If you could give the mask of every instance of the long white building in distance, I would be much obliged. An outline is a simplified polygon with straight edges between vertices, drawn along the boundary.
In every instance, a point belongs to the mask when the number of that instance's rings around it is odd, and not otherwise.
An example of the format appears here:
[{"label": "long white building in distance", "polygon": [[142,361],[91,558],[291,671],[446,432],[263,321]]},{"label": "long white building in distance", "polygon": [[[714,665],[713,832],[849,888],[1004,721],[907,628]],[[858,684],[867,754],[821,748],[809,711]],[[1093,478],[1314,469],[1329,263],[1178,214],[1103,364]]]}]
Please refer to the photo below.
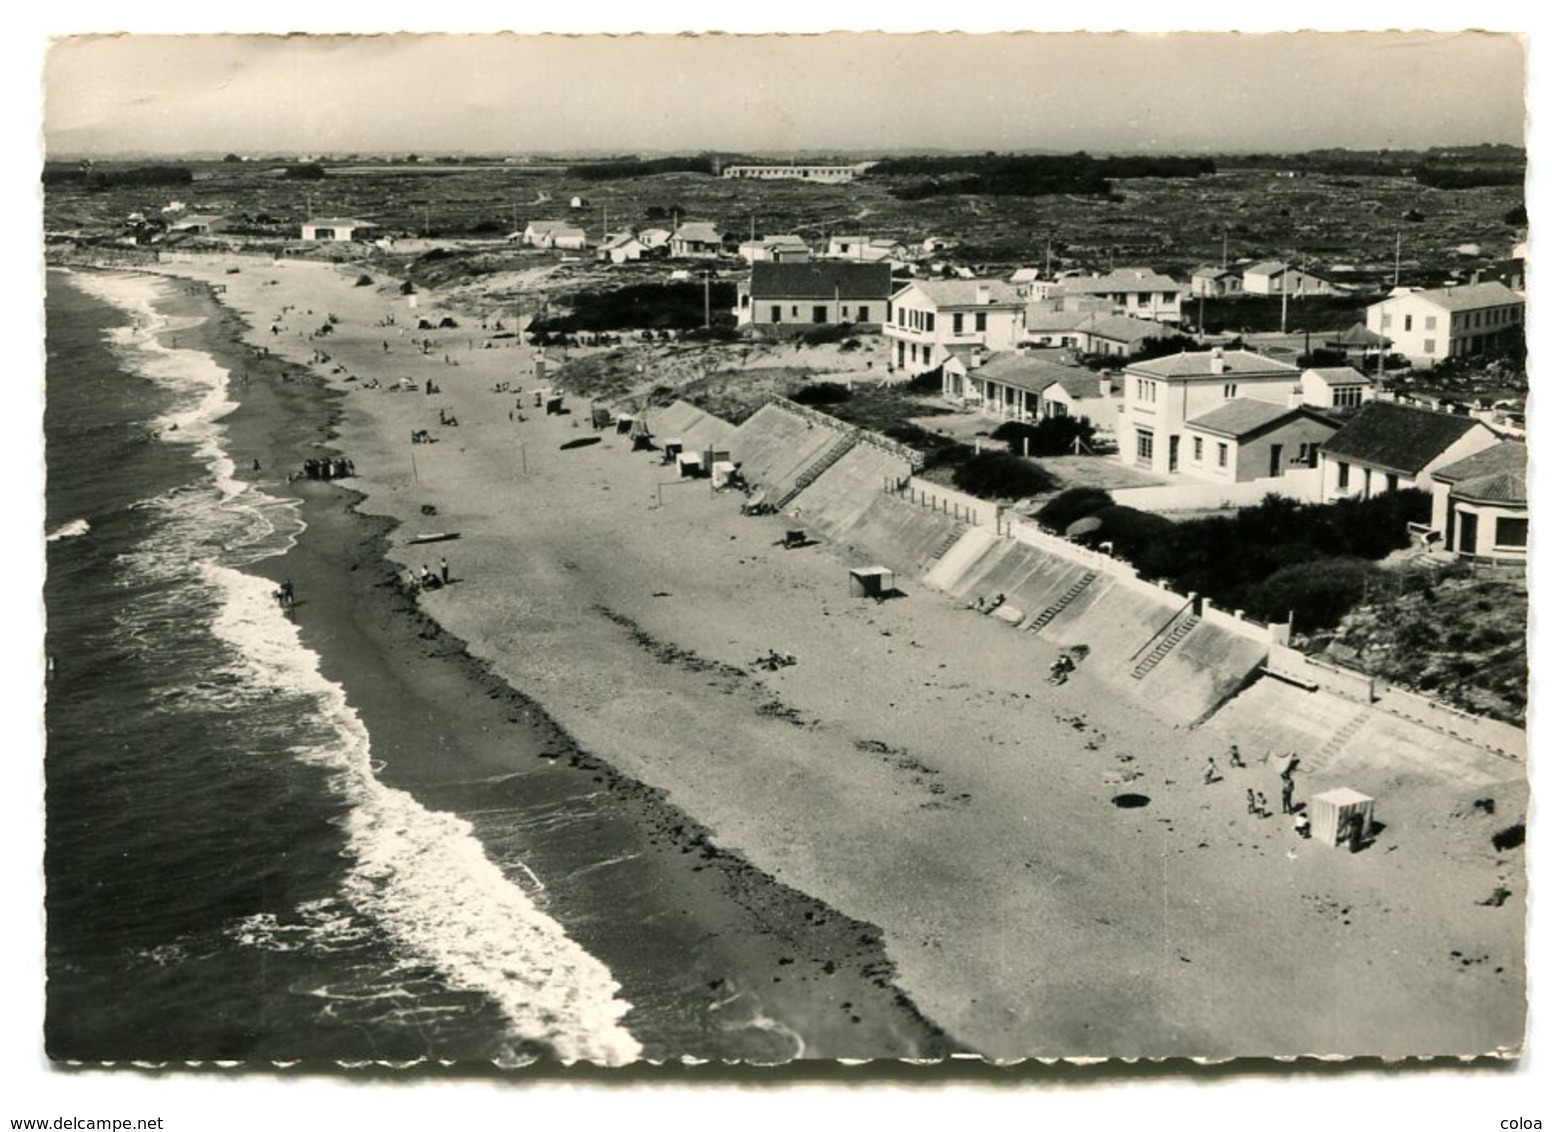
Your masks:
[{"label": "long white building in distance", "polygon": [[805,164],[763,165],[727,165],[722,170],[723,178],[770,180],[798,180],[824,184],[838,184],[850,182],[874,163],[864,162],[853,164],[827,165]]}]

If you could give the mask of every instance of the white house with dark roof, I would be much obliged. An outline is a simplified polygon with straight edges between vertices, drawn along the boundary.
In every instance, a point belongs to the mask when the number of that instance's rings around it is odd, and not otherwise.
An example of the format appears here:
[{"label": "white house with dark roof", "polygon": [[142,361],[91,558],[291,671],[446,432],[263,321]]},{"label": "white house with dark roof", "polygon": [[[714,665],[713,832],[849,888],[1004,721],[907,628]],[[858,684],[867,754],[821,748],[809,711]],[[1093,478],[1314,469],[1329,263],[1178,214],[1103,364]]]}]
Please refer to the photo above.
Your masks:
[{"label": "white house with dark roof", "polygon": [[1376,400],[1362,407],[1326,444],[1320,454],[1323,502],[1351,497],[1368,498],[1378,493],[1415,488],[1432,489],[1432,472],[1495,445],[1499,439],[1484,423],[1467,416],[1437,412]]},{"label": "white house with dark roof", "polygon": [[892,369],[912,374],[922,373],[945,363],[951,356],[1014,349],[1022,326],[1024,300],[1010,284],[998,279],[973,279],[919,280],[908,283],[891,297],[883,333],[888,341]]},{"label": "white house with dark roof", "polygon": [[1050,414],[1043,412],[1043,393],[1054,384],[1076,372],[1075,367],[1056,359],[1062,355],[1043,357],[1031,351],[1004,350],[983,354],[967,354],[951,357],[942,367],[943,396],[1000,418],[1033,421]]},{"label": "white house with dark roof", "polygon": [[1085,353],[1104,357],[1127,358],[1137,353],[1149,343],[1179,339],[1185,337],[1166,323],[1124,315],[1092,313],[1075,326],[1079,349]]},{"label": "white house with dark roof", "polygon": [[1470,456],[1438,468],[1432,475],[1433,503],[1431,525],[1439,540],[1439,548],[1456,555],[1503,561],[1524,561],[1527,554],[1529,519],[1528,495],[1526,481],[1527,445],[1514,441],[1501,441]]},{"label": "white house with dark roof", "polygon": [[1287,408],[1299,393],[1300,371],[1295,365],[1248,351],[1215,349],[1182,353],[1130,363],[1123,370],[1124,382],[1116,432],[1122,461],[1158,475],[1182,474],[1187,451],[1186,424],[1227,402],[1243,397]]},{"label": "white house with dark roof", "polygon": [[1267,296],[1287,295],[1293,297],[1336,294],[1337,290],[1330,281],[1281,261],[1264,261],[1245,268],[1243,274],[1243,290],[1245,294]]},{"label": "white house with dark roof", "polygon": [[1174,280],[1149,268],[1128,267],[1114,270],[1102,275],[1068,277],[1060,281],[1059,292],[1066,296],[1092,296],[1109,300],[1112,313],[1174,324],[1182,320],[1181,297],[1187,288]]},{"label": "white house with dark roof", "polygon": [[1417,368],[1429,368],[1445,358],[1475,354],[1508,345],[1511,336],[1523,331],[1525,299],[1500,282],[1492,282],[1427,290],[1399,291],[1366,309],[1366,326],[1370,331],[1388,338]]},{"label": "white house with dark roof", "polygon": [[625,231],[609,236],[598,246],[598,258],[602,261],[618,264],[639,260],[647,250],[645,245],[639,240],[633,232]]},{"label": "white house with dark roof", "polygon": [[735,313],[738,325],[793,326],[807,327],[833,323],[878,325],[885,317],[893,285],[889,265],[881,263],[804,262],[788,263],[759,262],[753,264],[749,280],[739,283]]},{"label": "white house with dark roof", "polygon": [[1306,405],[1289,405],[1243,397],[1225,402],[1185,422],[1180,472],[1195,478],[1232,483],[1284,476],[1292,470],[1317,468],[1319,448],[1342,426]]}]

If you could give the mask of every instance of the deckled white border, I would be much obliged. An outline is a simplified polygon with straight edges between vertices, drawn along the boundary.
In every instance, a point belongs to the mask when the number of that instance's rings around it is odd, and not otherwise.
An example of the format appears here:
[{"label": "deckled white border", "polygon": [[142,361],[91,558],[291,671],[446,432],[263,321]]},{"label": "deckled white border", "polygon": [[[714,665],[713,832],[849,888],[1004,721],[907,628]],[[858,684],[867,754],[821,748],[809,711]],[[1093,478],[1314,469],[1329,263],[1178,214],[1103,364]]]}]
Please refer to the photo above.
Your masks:
[{"label": "deckled white border", "polygon": [[[1532,904],[1530,1053],[1515,1068],[1501,1071],[1439,1064],[1433,1072],[1244,1072],[1229,1066],[1180,1074],[1155,1066],[1102,1065],[1088,1078],[1061,1071],[1056,1088],[1036,1066],[945,1084],[945,1070],[927,1066],[883,1074],[894,1081],[847,1085],[849,1071],[787,1073],[780,1089],[725,1083],[686,1085],[691,1072],[668,1072],[649,1084],[611,1084],[605,1073],[480,1078],[424,1076],[400,1086],[390,1071],[314,1076],[302,1065],[257,1075],[210,1069],[166,1077],[153,1072],[59,1072],[40,1056],[42,942],[37,688],[42,666],[22,631],[0,655],[0,695],[4,696],[0,797],[5,929],[0,935],[0,1129],[20,1116],[165,1116],[167,1130],[311,1128],[340,1124],[369,1129],[657,1127],[667,1126],[956,1128],[972,1124],[1050,1128],[1310,1129],[1317,1124],[1417,1129],[1497,1129],[1505,1118],[1533,1117],[1552,1129],[1552,1053],[1538,1047],[1547,1039],[1548,930]],[[764,4],[577,2],[544,5],[391,2],[326,9],[309,0],[269,0],[242,6],[185,0],[132,7],[91,2],[23,5],[10,13],[4,42],[6,201],[14,245],[3,276],[6,311],[30,331],[42,300],[32,249],[38,227],[39,79],[46,36],[86,32],[379,31],[747,32],[853,30],[1377,30],[1395,27],[1530,32],[1531,217],[1552,226],[1552,206],[1538,159],[1548,150],[1545,17],[1507,0],[1395,3],[1303,0],[1277,5],[1243,3],[972,4],[768,2]],[[26,540],[42,527],[40,454],[31,431],[39,417],[36,390],[8,394],[1,450],[9,614],[38,622],[43,551]],[[1544,388],[1551,349],[1537,287],[1530,302],[1534,383]],[[1552,532],[1547,503],[1552,482],[1533,453],[1535,532]],[[9,359],[42,388],[40,333]],[[1532,396],[1532,436],[1552,438],[1552,391]],[[1541,742],[1532,766],[1533,798],[1546,798],[1548,745]],[[1551,595],[1541,533],[1534,562],[1533,594]],[[1537,857],[1546,831],[1535,806],[1530,845]],[[1535,674],[1548,634],[1537,632],[1531,659]]]}]

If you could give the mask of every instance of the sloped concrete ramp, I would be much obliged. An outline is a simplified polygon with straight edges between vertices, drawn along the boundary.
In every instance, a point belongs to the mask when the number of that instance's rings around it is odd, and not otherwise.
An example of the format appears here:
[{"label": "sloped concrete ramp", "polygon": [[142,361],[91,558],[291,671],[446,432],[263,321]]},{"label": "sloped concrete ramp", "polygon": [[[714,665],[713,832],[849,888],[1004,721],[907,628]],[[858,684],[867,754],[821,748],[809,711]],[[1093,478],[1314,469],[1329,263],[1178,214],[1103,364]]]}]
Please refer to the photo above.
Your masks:
[{"label": "sloped concrete ramp", "polygon": [[809,421],[776,404],[767,404],[731,432],[727,442],[731,460],[740,466],[740,471],[747,482],[773,499],[778,498],[794,486],[800,474],[844,438],[846,432]]}]

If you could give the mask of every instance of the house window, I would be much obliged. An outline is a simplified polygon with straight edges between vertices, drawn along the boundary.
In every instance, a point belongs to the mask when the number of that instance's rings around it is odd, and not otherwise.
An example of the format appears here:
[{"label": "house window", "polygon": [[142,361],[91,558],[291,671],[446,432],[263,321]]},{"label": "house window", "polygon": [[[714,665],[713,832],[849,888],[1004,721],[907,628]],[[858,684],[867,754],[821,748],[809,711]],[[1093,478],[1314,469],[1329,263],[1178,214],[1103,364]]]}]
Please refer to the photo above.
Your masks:
[{"label": "house window", "polygon": [[1203,460],[1204,454],[1204,440],[1200,437],[1193,437],[1193,458],[1194,462],[1199,463]]},{"label": "house window", "polygon": [[987,317],[986,312],[976,312],[974,317],[975,321],[975,330],[978,332],[984,332],[987,327]]},{"label": "house window", "polygon": [[1313,467],[1316,461],[1319,446],[1319,442],[1300,442],[1296,462],[1300,464]]},{"label": "house window", "polygon": [[1392,317],[1388,312],[1381,315],[1381,328],[1382,330],[1391,328],[1392,323]]},{"label": "house window", "polygon": [[1151,464],[1153,457],[1153,444],[1154,436],[1152,430],[1138,429],[1136,433],[1136,458],[1138,463],[1146,463]]},{"label": "house window", "polygon": [[772,304],[770,312],[771,316],[771,322],[778,325],[782,320],[782,312],[780,306],[776,304]]},{"label": "house window", "polygon": [[870,308],[866,305],[858,306],[857,317],[857,321],[861,323],[867,323],[869,320]]},{"label": "house window", "polygon": [[1527,545],[1528,527],[1528,518],[1499,517],[1496,524],[1495,544],[1499,547],[1523,548]]},{"label": "house window", "polygon": [[935,329],[935,315],[931,312],[924,312],[925,325],[924,328],[927,332],[933,332]]},{"label": "house window", "polygon": [[1221,468],[1226,468],[1228,464],[1228,458],[1229,446],[1225,443],[1220,442],[1217,446],[1217,465]]},{"label": "house window", "polygon": [[932,359],[932,346],[923,346],[922,357],[924,365],[930,367]]},{"label": "house window", "polygon": [[1339,462],[1337,466],[1337,489],[1341,491],[1345,491],[1349,489],[1350,483],[1350,465],[1345,462]]},{"label": "house window", "polygon": [[1423,343],[1423,353],[1430,355],[1434,354],[1436,349],[1436,340],[1433,338],[1426,338]]},{"label": "house window", "polygon": [[1436,330],[1436,316],[1429,315],[1425,317],[1424,324],[1424,329],[1430,331]]},{"label": "house window", "polygon": [[791,307],[791,316],[794,320],[799,318],[799,308],[795,303]]},{"label": "house window", "polygon": [[849,319],[849,307],[843,305],[840,309],[841,320],[844,322]]},{"label": "house window", "polygon": [[1237,383],[1228,383],[1223,386],[1223,397],[1226,399],[1232,399],[1237,397]]},{"label": "house window", "polygon": [[955,313],[952,317],[952,334],[959,335],[963,333],[963,313]]},{"label": "house window", "polygon": [[1413,317],[1410,313],[1404,316],[1404,323],[1403,330],[1407,332],[1412,330]]},{"label": "house window", "polygon": [[813,322],[817,324],[828,323],[828,306],[820,305],[813,306]]}]

